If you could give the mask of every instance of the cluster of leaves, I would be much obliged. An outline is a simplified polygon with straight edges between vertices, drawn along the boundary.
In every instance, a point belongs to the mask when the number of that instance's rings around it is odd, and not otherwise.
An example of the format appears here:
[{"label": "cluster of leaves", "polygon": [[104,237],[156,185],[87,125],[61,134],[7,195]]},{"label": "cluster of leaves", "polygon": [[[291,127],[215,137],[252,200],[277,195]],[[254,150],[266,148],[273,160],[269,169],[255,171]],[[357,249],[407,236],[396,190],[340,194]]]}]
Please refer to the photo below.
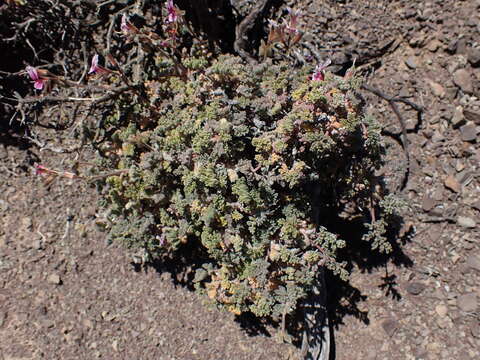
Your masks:
[{"label": "cluster of leaves", "polygon": [[[116,102],[116,109],[104,124],[114,131],[111,142],[103,148],[103,164],[123,171],[106,179],[103,189],[102,205],[107,208],[108,228],[112,239],[120,239],[130,246],[142,248],[152,257],[176,256],[187,244],[205,254],[205,263],[196,272],[197,288],[217,303],[236,313],[250,311],[259,316],[281,316],[294,310],[299,300],[307,296],[314,283],[319,266],[325,266],[344,277],[348,274],[336,260],[337,250],[348,242],[329,231],[318,209],[350,203],[357,209],[367,209],[372,206],[374,187],[374,172],[381,164],[382,148],[379,125],[364,112],[364,102],[355,94],[360,80],[350,72],[345,78],[326,73],[322,81],[312,81],[309,67],[294,72],[288,64],[245,64],[239,57],[223,56],[212,62],[197,57],[183,62],[190,77],[163,77],[146,81],[141,100],[132,103],[132,96],[120,96]],[[364,236],[375,247],[388,252],[389,246],[380,228],[386,221],[380,217]]]}]

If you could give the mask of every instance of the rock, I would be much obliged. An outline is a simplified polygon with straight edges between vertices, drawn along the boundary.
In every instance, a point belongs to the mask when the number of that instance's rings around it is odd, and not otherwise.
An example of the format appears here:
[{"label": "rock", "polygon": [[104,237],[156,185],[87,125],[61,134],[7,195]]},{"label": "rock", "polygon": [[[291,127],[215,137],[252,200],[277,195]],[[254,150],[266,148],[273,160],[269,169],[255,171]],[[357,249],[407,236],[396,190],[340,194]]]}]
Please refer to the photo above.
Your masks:
[{"label": "rock", "polygon": [[468,71],[464,69],[458,69],[460,70],[456,70],[453,74],[453,80],[456,85],[465,93],[469,94],[473,93],[473,84],[472,79]]},{"label": "rock", "polygon": [[442,43],[437,39],[433,39],[428,43],[426,47],[429,51],[434,52],[436,52],[442,45]]},{"label": "rock", "polygon": [[419,295],[424,290],[426,286],[422,283],[418,282],[411,282],[413,283],[409,283],[406,287],[407,292],[413,295]]},{"label": "rock", "polygon": [[50,274],[47,278],[47,282],[51,284],[58,285],[60,285],[62,281],[61,280],[60,276],[57,274]]},{"label": "rock", "polygon": [[428,80],[428,82],[432,90],[433,95],[440,98],[444,98],[446,94],[445,88],[442,85],[431,80]]},{"label": "rock", "polygon": [[460,310],[466,312],[472,312],[476,310],[477,306],[477,299],[476,294],[472,293],[468,293],[470,294],[465,294],[458,297],[457,300],[457,305]]},{"label": "rock", "polygon": [[112,347],[114,351],[118,352],[118,340],[114,340],[112,344]]},{"label": "rock", "polygon": [[478,125],[480,125],[480,112],[478,112],[470,110],[465,109],[463,112],[465,118],[469,121],[471,121]]},{"label": "rock", "polygon": [[453,39],[448,45],[446,51],[452,54],[454,54],[456,51],[458,43],[458,39]]},{"label": "rock", "polygon": [[462,106],[457,106],[451,119],[451,123],[453,127],[453,128],[457,128],[462,125],[465,124],[465,118],[463,108]]},{"label": "rock", "polygon": [[475,124],[470,122],[460,127],[461,137],[462,141],[470,142],[474,142],[476,140],[477,134],[476,126]]},{"label": "rock", "polygon": [[6,312],[2,311],[0,311],[0,328],[2,327],[5,322],[6,316],[7,316]]},{"label": "rock", "polygon": [[409,56],[405,62],[405,63],[410,69],[414,69],[418,67],[418,63],[416,58],[413,56]]},{"label": "rock", "polygon": [[398,322],[394,319],[388,319],[382,322],[382,327],[389,337],[392,337],[394,334],[398,326]]},{"label": "rock", "polygon": [[467,266],[468,266],[473,269],[480,271],[480,257],[474,255],[470,255],[467,259],[466,262]]},{"label": "rock", "polygon": [[467,228],[475,228],[476,226],[476,221],[468,217],[463,216],[459,216],[457,219],[457,224],[462,227]]},{"label": "rock", "polygon": [[459,193],[461,190],[461,185],[454,176],[450,175],[444,180],[444,183],[445,187],[454,192]]},{"label": "rock", "polygon": [[427,212],[431,210],[435,207],[436,203],[436,201],[432,198],[427,195],[423,198],[422,205],[422,209],[426,212]]},{"label": "rock", "polygon": [[475,67],[480,66],[480,48],[470,48],[467,53],[467,59],[473,67]]},{"label": "rock", "polygon": [[27,217],[23,218],[22,218],[21,222],[23,227],[24,228],[28,230],[30,230],[32,228],[33,222],[32,224],[32,219]]},{"label": "rock", "polygon": [[468,49],[467,43],[467,39],[465,38],[461,38],[460,40],[459,38],[456,48],[456,53],[459,54],[466,54],[467,52],[467,47]]},{"label": "rock", "polygon": [[0,199],[0,212],[7,212],[9,209],[9,204],[4,200]]},{"label": "rock", "polygon": [[435,307],[435,309],[436,313],[442,318],[446,316],[448,312],[448,308],[447,306],[443,304],[440,304]]},{"label": "rock", "polygon": [[480,200],[478,200],[474,202],[471,204],[471,208],[472,207],[475,209],[480,211]]}]

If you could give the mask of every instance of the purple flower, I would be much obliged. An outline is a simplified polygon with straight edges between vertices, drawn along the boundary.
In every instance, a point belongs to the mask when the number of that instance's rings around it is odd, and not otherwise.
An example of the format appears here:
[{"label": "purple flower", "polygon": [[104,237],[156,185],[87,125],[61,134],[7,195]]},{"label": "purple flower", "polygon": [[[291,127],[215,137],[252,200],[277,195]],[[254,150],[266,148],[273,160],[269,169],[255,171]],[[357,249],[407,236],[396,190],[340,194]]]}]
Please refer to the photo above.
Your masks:
[{"label": "purple flower", "polygon": [[324,70],[331,64],[331,60],[329,59],[327,59],[323,64],[319,65],[317,65],[312,76],[311,80],[314,81],[323,81],[324,79]]},{"label": "purple flower", "polygon": [[125,34],[123,35],[127,35],[130,33],[134,33],[134,34],[138,33],[138,29],[132,24],[128,21],[128,18],[126,14],[123,14],[121,21],[121,26],[120,24],[121,31]]},{"label": "purple flower", "polygon": [[128,20],[126,15],[124,13],[121,20],[121,28],[122,32],[127,33],[128,33],[129,29],[128,24]]},{"label": "purple flower", "polygon": [[292,10],[291,8],[287,8],[288,13],[290,14],[290,18],[288,23],[286,25],[287,30],[292,33],[296,33],[300,31],[297,28],[298,18],[300,17],[301,13],[301,11],[299,10]]},{"label": "purple flower", "polygon": [[30,77],[34,82],[34,88],[38,90],[42,90],[46,81],[46,79],[41,78],[39,74],[37,69],[33,67],[29,66],[27,66],[26,69],[27,72]]},{"label": "purple flower", "polygon": [[167,0],[166,4],[167,12],[167,22],[172,23],[177,21],[178,17],[177,9],[176,8],[173,2],[173,0]]},{"label": "purple flower", "polygon": [[98,64],[98,54],[95,54],[92,59],[91,66],[88,73],[89,74],[95,73],[96,74],[104,74],[111,73],[111,70],[109,70],[99,65]]}]

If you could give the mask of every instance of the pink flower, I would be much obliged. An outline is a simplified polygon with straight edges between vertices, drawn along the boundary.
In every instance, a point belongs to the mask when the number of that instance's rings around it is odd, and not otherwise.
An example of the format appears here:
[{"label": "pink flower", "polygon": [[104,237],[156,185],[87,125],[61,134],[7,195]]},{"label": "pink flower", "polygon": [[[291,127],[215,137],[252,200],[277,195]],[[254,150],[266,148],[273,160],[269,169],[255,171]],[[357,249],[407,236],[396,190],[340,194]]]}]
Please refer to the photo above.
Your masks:
[{"label": "pink flower", "polygon": [[35,175],[42,175],[48,173],[48,169],[46,168],[42,165],[38,164],[34,164],[35,170]]},{"label": "pink flower", "polygon": [[130,33],[134,33],[134,34],[138,33],[138,29],[132,24],[128,21],[128,16],[127,18],[126,14],[123,14],[121,21],[121,26],[120,24],[121,31],[125,34],[123,35],[127,35]]},{"label": "pink flower", "polygon": [[38,90],[42,90],[46,81],[46,79],[41,78],[41,76],[39,74],[37,69],[33,67],[29,66],[27,66],[26,69],[27,72],[30,77],[34,82],[34,88]]},{"label": "pink flower", "polygon": [[178,17],[177,9],[176,8],[173,2],[173,0],[167,0],[166,4],[167,12],[167,22],[172,23],[177,21]]},{"label": "pink flower", "polygon": [[298,18],[300,17],[301,13],[301,11],[299,10],[292,10],[291,8],[287,8],[288,13],[290,14],[290,18],[288,23],[286,24],[286,28],[289,32],[294,33],[300,32],[299,31],[297,28]]},{"label": "pink flower", "polygon": [[323,81],[324,79],[324,70],[331,64],[331,60],[329,59],[327,59],[323,64],[319,65],[317,65],[312,76],[311,80],[314,81]]},{"label": "pink flower", "polygon": [[92,59],[91,66],[89,70],[88,74],[96,73],[97,74],[104,74],[111,73],[111,70],[109,70],[99,65],[98,64],[98,54],[95,54]]}]

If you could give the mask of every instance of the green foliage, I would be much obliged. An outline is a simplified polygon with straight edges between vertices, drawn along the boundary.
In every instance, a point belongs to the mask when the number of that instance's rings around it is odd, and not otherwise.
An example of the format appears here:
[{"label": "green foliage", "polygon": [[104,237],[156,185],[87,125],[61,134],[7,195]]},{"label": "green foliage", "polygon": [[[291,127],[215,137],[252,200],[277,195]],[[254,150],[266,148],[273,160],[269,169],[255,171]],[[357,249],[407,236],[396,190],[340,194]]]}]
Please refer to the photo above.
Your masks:
[{"label": "green foliage", "polygon": [[[211,64],[196,58],[186,64],[191,71],[188,80],[170,76],[145,82],[145,99],[132,105],[131,99],[119,99],[109,124],[116,131],[106,151],[112,167],[129,170],[107,179],[102,202],[109,210],[110,238],[124,240],[128,245],[143,248],[152,256],[175,256],[184,243],[202,249],[206,255],[205,264],[196,274],[197,287],[215,302],[236,313],[251,311],[259,316],[280,316],[295,309],[297,302],[308,294],[320,266],[325,265],[343,278],[347,275],[335,256],[349,239],[340,239],[323,224],[325,219],[312,220],[318,207],[335,207],[349,202],[364,210],[371,202],[375,169],[381,165],[382,148],[379,125],[363,112],[363,103],[354,92],[360,82],[355,76],[348,79],[326,74],[325,81],[312,81],[307,78],[307,69],[297,72],[285,64],[246,65],[238,57],[222,56]],[[368,226],[365,238],[376,248],[387,251],[390,247],[384,236],[386,223],[381,218]],[[388,200],[384,206],[391,213],[396,205]],[[331,195],[314,197],[311,189],[321,189],[320,193]]]}]

